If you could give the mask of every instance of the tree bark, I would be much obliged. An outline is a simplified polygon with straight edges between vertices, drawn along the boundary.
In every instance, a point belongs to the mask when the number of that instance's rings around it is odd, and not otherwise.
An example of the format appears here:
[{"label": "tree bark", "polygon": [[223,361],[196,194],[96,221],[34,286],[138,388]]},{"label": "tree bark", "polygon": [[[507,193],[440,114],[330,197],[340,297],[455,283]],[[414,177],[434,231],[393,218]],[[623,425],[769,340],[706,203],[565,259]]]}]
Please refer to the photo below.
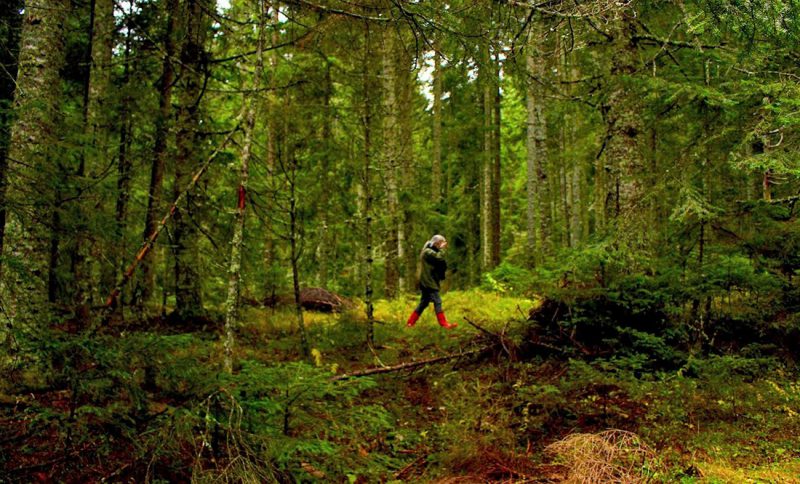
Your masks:
[{"label": "tree bark", "polygon": [[24,268],[25,273],[16,270],[6,276],[6,287],[11,293],[8,300],[10,316],[16,325],[41,325],[50,322],[51,308],[47,301],[49,293],[51,224],[55,210],[55,185],[60,179],[61,170],[53,151],[55,145],[61,82],[59,71],[65,60],[64,27],[70,7],[69,0],[31,0],[26,3],[21,36],[17,81],[17,89],[14,105],[16,121],[12,128],[9,153],[7,205],[9,212],[6,252]]},{"label": "tree bark", "polygon": [[[399,204],[398,225],[398,259],[400,264],[399,283],[399,293],[407,292],[410,288],[409,280],[415,280],[417,259],[415,251],[408,249],[408,242],[412,237],[414,224],[412,220],[412,212],[408,210],[409,191],[418,188],[411,183],[416,179],[414,161],[414,101],[413,94],[415,87],[416,74],[413,68],[413,60],[404,44],[395,44],[397,65],[396,73],[398,85],[398,111],[400,115],[398,129],[399,142],[398,177]],[[402,35],[400,40],[405,39]]]},{"label": "tree bark", "polygon": [[399,203],[399,195],[398,174],[400,151],[399,121],[397,96],[398,78],[397,68],[396,33],[393,28],[385,28],[383,38],[384,47],[383,58],[383,94],[384,98],[383,139],[384,150],[383,163],[384,177],[386,185],[387,216],[388,220],[385,265],[385,297],[392,298],[397,296],[400,285],[400,259],[399,248],[401,240],[402,220]]},{"label": "tree bark", "polygon": [[[321,228],[317,250],[318,274],[318,282],[320,287],[327,289],[329,277],[329,268],[331,251],[330,228],[330,191],[326,187],[321,190],[319,207]],[[331,74],[331,64],[326,58],[325,69],[325,77],[323,107],[323,118],[321,146],[323,152],[320,171],[323,177],[328,177],[331,168],[332,148],[332,125],[333,119],[331,111],[331,98],[333,94],[333,84]]]},{"label": "tree bark", "polygon": [[[280,136],[279,121],[282,117],[277,91],[278,86],[276,76],[281,57],[279,49],[272,49],[269,54],[269,62],[270,66],[268,84],[270,89],[265,98],[267,116],[266,123],[266,163],[269,176],[273,173],[278,163],[278,151],[281,141]],[[263,253],[266,276],[265,298],[274,297],[277,285],[274,266],[276,261],[275,248],[275,241],[272,235],[272,227],[268,226],[264,232],[264,248]],[[272,0],[270,11],[271,44],[277,46],[280,42],[280,2]]]},{"label": "tree bark", "polygon": [[494,93],[492,126],[492,141],[493,161],[491,171],[491,220],[490,224],[491,238],[491,266],[495,267],[500,264],[501,248],[501,208],[500,204],[501,190],[501,111],[501,60],[498,52],[495,56],[493,67],[494,71],[493,88]]},{"label": "tree bark", "polygon": [[[172,95],[175,78],[175,64],[178,45],[177,39],[178,21],[185,14],[179,0],[169,0],[167,4],[167,25],[163,42],[164,48],[164,56],[162,64],[162,71],[159,88],[159,110],[156,118],[155,129],[155,139],[148,193],[148,198],[143,237],[144,241],[155,231],[160,217],[163,194],[163,183],[166,161],[168,154],[168,137],[171,129],[169,122],[172,110]],[[152,257],[142,262],[142,282],[139,290],[142,304],[152,301],[155,288],[157,257]]]},{"label": "tree bark", "polygon": [[431,194],[433,203],[438,210],[441,210],[441,204],[443,196],[442,189],[443,168],[442,167],[442,106],[443,84],[442,76],[441,55],[439,51],[435,49],[434,54],[433,87],[433,97],[432,116],[433,120],[432,137],[432,179]]},{"label": "tree bark", "polygon": [[[621,231],[635,238],[644,239],[647,230],[637,207],[643,196],[641,181],[644,167],[644,160],[639,145],[640,134],[644,131],[639,102],[635,94],[631,92],[629,79],[637,70],[636,46],[634,42],[636,23],[628,18],[621,18],[614,21],[614,40],[612,44],[614,54],[609,79],[608,96],[604,106],[606,130],[606,145],[602,155],[602,168],[607,176],[605,180],[605,200],[603,209],[606,217],[614,220],[617,231]],[[631,230],[621,230],[623,226]]]},{"label": "tree bark", "polygon": [[[230,256],[228,290],[226,304],[225,334],[224,349],[225,354],[224,363],[225,371],[233,374],[233,366],[234,331],[239,322],[239,305],[241,277],[241,261],[245,224],[247,187],[249,179],[249,165],[251,158],[255,123],[258,113],[258,98],[254,95],[249,101],[245,116],[243,127],[244,139],[241,154],[240,179],[237,194],[237,203],[235,213]],[[259,27],[256,57],[256,66],[252,83],[254,92],[259,92],[263,68],[264,7],[261,0],[258,0],[259,13]]]},{"label": "tree bark", "polygon": [[[212,1],[204,0],[187,0],[187,16],[186,37],[181,50],[180,88],[176,135],[175,178],[174,188],[176,197],[181,187],[189,181],[201,158],[202,139],[198,133],[201,120],[200,102],[203,95],[206,67],[205,45],[209,19],[205,13],[213,9]],[[179,319],[188,319],[205,316],[205,310],[203,304],[199,258],[199,209],[202,202],[202,195],[189,193],[185,210],[178,211],[173,218],[174,224],[174,260],[176,302],[175,310]]]},{"label": "tree bark", "polygon": [[[72,289],[71,297],[74,305],[82,313],[86,313],[86,307],[91,299],[92,286],[89,256],[93,249],[90,245],[88,211],[81,195],[91,180],[87,178],[87,171],[98,170],[109,159],[108,140],[108,123],[111,107],[107,104],[113,49],[113,34],[115,26],[112,0],[90,0],[89,36],[84,57],[85,67],[83,93],[83,124],[85,144],[81,152],[75,187],[70,187],[76,200],[69,205],[71,225],[74,234],[68,248],[68,252],[71,263]],[[57,241],[51,242],[57,247]]]},{"label": "tree bark", "polygon": [[373,265],[372,204],[371,172],[372,168],[372,115],[371,108],[372,98],[371,77],[369,68],[372,57],[371,40],[369,23],[365,23],[364,56],[362,63],[363,101],[363,116],[364,156],[363,189],[364,224],[365,260],[365,302],[367,321],[367,343],[370,347],[374,345],[374,319],[372,275]]},{"label": "tree bark", "polygon": [[479,70],[479,83],[481,87],[481,93],[483,124],[483,150],[481,176],[480,198],[481,212],[481,236],[482,270],[487,271],[492,270],[493,255],[494,251],[492,245],[493,240],[492,233],[492,192],[493,146],[493,116],[494,96],[492,89],[491,57],[489,44],[487,41],[482,47],[481,60]]},{"label": "tree bark", "polygon": [[[23,17],[20,13],[23,4],[22,0],[13,0],[3,4],[0,8],[0,22],[2,22],[2,43],[6,47],[0,50],[0,65],[4,74],[0,74],[0,104],[9,105],[13,103],[15,88],[15,81],[17,74],[17,61],[19,50],[19,31]],[[5,116],[0,119],[0,256],[3,252],[7,212],[6,207],[6,191],[9,146],[11,134],[11,116]],[[0,277],[2,277],[2,259],[0,259]]]},{"label": "tree bark", "polygon": [[[125,39],[125,47],[123,55],[122,97],[120,108],[120,131],[118,147],[117,182],[117,198],[115,208],[115,215],[116,229],[115,240],[116,244],[112,251],[114,256],[111,274],[115,274],[123,270],[124,258],[126,253],[125,246],[125,232],[127,228],[128,210],[128,205],[130,198],[132,161],[131,156],[131,144],[132,126],[130,109],[132,100],[131,95],[132,86],[130,82],[131,64],[131,50],[132,36],[130,18],[136,3],[131,1],[129,6],[128,19],[126,20],[128,32]],[[113,275],[111,281],[113,285]]]},{"label": "tree bark", "polygon": [[546,69],[545,60],[540,46],[544,39],[538,38],[534,40],[536,47],[530,49],[526,60],[528,72],[531,78],[528,85],[527,100],[527,132],[526,136],[527,154],[527,178],[526,182],[527,200],[527,233],[529,250],[533,251],[530,260],[534,262],[540,262],[545,254],[549,253],[549,247],[551,228],[551,221],[549,203],[549,184],[546,168],[548,164],[548,155],[546,143],[546,128],[543,110],[544,104],[541,86]]},{"label": "tree bark", "polygon": [[301,347],[304,357],[308,358],[310,355],[310,348],[306,329],[304,321],[303,309],[301,301],[298,264],[300,255],[297,242],[298,238],[298,228],[297,189],[297,172],[298,170],[297,161],[294,153],[290,153],[290,192],[290,258],[292,274],[293,289],[296,315],[301,339]]}]

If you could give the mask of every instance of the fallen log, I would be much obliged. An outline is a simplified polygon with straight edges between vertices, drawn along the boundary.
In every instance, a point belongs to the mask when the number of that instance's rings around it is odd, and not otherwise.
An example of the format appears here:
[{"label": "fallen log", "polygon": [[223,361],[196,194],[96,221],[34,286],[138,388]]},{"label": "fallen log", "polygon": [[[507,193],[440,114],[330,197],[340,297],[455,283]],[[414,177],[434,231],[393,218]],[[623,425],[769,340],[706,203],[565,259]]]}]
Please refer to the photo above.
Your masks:
[{"label": "fallen log", "polygon": [[371,375],[401,371],[444,362],[459,358],[481,353],[493,349],[495,345],[491,345],[465,352],[455,353],[418,361],[408,362],[390,366],[369,368],[335,376],[331,378],[331,381],[338,381],[353,378]]}]

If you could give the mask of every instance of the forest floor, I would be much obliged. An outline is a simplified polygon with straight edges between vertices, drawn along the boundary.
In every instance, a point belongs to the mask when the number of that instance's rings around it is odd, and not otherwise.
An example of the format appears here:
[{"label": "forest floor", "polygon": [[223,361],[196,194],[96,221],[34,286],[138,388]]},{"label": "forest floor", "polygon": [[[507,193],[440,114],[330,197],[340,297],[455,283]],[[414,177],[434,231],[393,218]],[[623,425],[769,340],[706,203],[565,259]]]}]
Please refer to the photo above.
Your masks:
[{"label": "forest floor", "polygon": [[[773,362],[722,355],[695,359],[676,373],[645,372],[637,358],[584,359],[513,352],[525,336],[527,314],[534,300],[478,291],[444,293],[446,314],[459,327],[448,331],[437,325],[432,311],[427,311],[413,329],[404,324],[417,299],[413,295],[376,303],[375,347],[365,345],[366,328],[361,307],[339,314],[305,313],[311,356],[304,364],[295,314],[288,308],[245,308],[235,353],[241,364],[236,377],[226,380],[220,373],[222,346],[217,331],[172,334],[127,331],[90,349],[94,363],[82,367],[68,387],[39,394],[14,395],[10,386],[0,393],[0,482],[140,482],[144,479],[178,482],[192,475],[200,482],[246,474],[258,481],[409,482],[562,482],[573,472],[632,472],[653,482],[717,483],[760,482],[800,483],[800,384],[795,373]],[[635,438],[618,449],[622,459],[611,457],[599,467],[586,467],[586,438],[552,453],[547,447],[577,433],[597,436],[610,428]],[[468,351],[492,343],[487,333],[506,334],[510,352],[495,344],[492,351],[411,369],[334,382],[336,375]],[[112,342],[121,346],[106,357],[102,352]],[[593,457],[609,449],[592,448]]]}]

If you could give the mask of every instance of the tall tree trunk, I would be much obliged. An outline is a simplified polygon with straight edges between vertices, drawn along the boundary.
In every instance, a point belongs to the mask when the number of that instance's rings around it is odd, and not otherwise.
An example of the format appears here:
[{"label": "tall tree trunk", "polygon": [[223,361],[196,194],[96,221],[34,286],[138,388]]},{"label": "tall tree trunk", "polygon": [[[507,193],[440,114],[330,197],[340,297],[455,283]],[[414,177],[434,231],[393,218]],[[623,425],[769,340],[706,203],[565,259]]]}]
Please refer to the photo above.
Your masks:
[{"label": "tall tree trunk", "polygon": [[6,249],[10,256],[25,269],[25,273],[16,270],[6,276],[6,288],[12,293],[5,300],[9,302],[9,312],[16,325],[46,324],[50,321],[51,311],[48,303],[50,266],[50,246],[55,197],[55,184],[59,182],[61,171],[53,151],[55,144],[61,81],[59,71],[65,60],[64,27],[70,7],[69,0],[27,1],[21,35],[15,103],[16,121],[12,129],[8,156],[9,162],[7,203],[9,214]]},{"label": "tall tree trunk", "polygon": [[135,2],[131,1],[129,5],[129,11],[127,15],[126,24],[128,32],[125,39],[125,47],[123,55],[122,97],[120,109],[120,131],[118,147],[118,160],[117,197],[115,209],[115,217],[116,227],[114,257],[109,286],[113,287],[115,283],[115,273],[124,271],[125,249],[125,232],[127,228],[128,210],[128,205],[130,197],[132,164],[131,157],[131,148],[132,126],[130,109],[132,100],[131,95],[132,86],[130,81],[131,63],[132,26],[130,21],[135,7]]},{"label": "tall tree trunk", "polygon": [[[566,114],[560,127],[559,145],[560,143],[559,165],[560,193],[561,224],[563,228],[562,247],[571,247],[572,240],[570,204],[571,192],[569,171],[570,159],[567,154],[567,148],[569,145],[569,132],[571,125]],[[561,81],[569,81],[569,76],[565,54],[560,36],[556,36],[556,49],[558,72],[557,80]]]},{"label": "tall tree trunk", "polygon": [[91,298],[92,286],[88,256],[91,252],[88,221],[87,215],[88,211],[80,196],[89,182],[87,178],[87,170],[97,169],[106,163],[109,157],[108,144],[108,122],[111,106],[107,104],[113,51],[113,34],[115,27],[113,0],[90,0],[89,38],[86,46],[83,99],[83,124],[85,144],[80,156],[79,166],[76,175],[76,185],[73,189],[76,200],[70,204],[70,217],[74,234],[68,249],[73,280],[71,297],[74,305],[85,313]]},{"label": "tall tree trunk", "polygon": [[[178,22],[184,14],[180,0],[169,0],[167,4],[167,26],[164,36],[164,56],[162,64],[162,71],[159,88],[159,108],[155,125],[155,138],[150,177],[143,240],[147,240],[156,229],[162,209],[163,184],[166,161],[168,154],[168,137],[170,130],[169,122],[172,110],[172,95],[175,78],[175,64],[178,45],[177,38]],[[146,303],[152,300],[155,288],[157,257],[153,256],[142,261],[142,281],[140,290],[141,302]]]},{"label": "tall tree trunk", "polygon": [[492,247],[492,172],[494,159],[493,154],[493,125],[494,95],[492,91],[492,80],[491,57],[489,44],[488,42],[481,46],[481,60],[479,70],[479,83],[481,87],[481,93],[483,124],[483,146],[480,195],[481,217],[481,236],[482,270],[487,271],[492,270],[492,258],[494,251]]},{"label": "tall tree trunk", "polygon": [[[612,177],[605,179],[605,214],[613,218],[618,233],[623,233],[640,240],[644,240],[647,228],[636,209],[643,196],[641,183],[644,160],[638,145],[643,126],[639,101],[635,94],[631,92],[629,79],[637,70],[636,46],[634,42],[636,23],[627,17],[614,21],[614,36],[613,49],[614,53],[608,87],[609,93],[604,107],[606,127],[606,145],[602,155],[604,172]],[[626,227],[630,230],[621,230]]]},{"label": "tall tree trunk", "polygon": [[[570,191],[569,200],[571,211],[570,230],[571,236],[570,247],[577,247],[586,239],[585,226],[587,211],[584,202],[584,161],[573,152],[571,159],[571,178],[569,182]],[[567,145],[571,147],[576,144],[577,136],[577,128],[581,119],[572,103],[569,103],[566,107],[565,122],[568,126],[567,135]],[[573,84],[577,77],[577,68],[573,60],[571,51],[566,50],[563,55],[564,70],[568,80],[567,96],[574,97],[574,89]]]},{"label": "tall tree trunk", "polygon": [[531,261],[537,262],[541,261],[542,256],[548,253],[551,229],[551,221],[549,203],[549,183],[546,171],[548,164],[548,156],[546,142],[546,127],[543,111],[544,103],[541,85],[544,81],[546,66],[541,47],[542,37],[534,40],[538,47],[530,49],[526,60],[528,72],[531,77],[528,84],[527,101],[527,133],[526,137],[527,153],[527,233],[529,250],[533,250]]},{"label": "tall tree trunk", "polygon": [[[17,69],[17,62],[19,50],[19,31],[23,17],[20,13],[23,4],[22,0],[12,0],[0,6],[0,22],[2,22],[3,35],[2,44],[6,47],[0,50],[0,105],[10,106],[13,102],[16,83]],[[0,256],[3,252],[7,212],[6,207],[6,189],[9,145],[11,134],[11,115],[3,115],[0,119]],[[0,258],[0,277],[2,277],[2,258]]]},{"label": "tall tree trunk", "polygon": [[500,264],[501,246],[501,206],[500,202],[501,186],[501,103],[501,59],[498,51],[495,56],[493,67],[494,71],[493,88],[494,93],[492,126],[492,141],[493,161],[491,171],[491,221],[490,225],[491,237],[491,266],[494,267]]},{"label": "tall tree trunk", "polygon": [[386,245],[385,272],[385,297],[390,298],[397,296],[400,284],[400,266],[399,249],[402,220],[399,199],[398,168],[400,155],[399,118],[399,108],[397,100],[397,89],[398,85],[396,35],[395,29],[388,28],[384,30],[383,74],[384,114],[383,118],[384,176],[386,185],[387,215],[388,221]]},{"label": "tall tree trunk", "polygon": [[[279,49],[271,49],[269,55],[269,62],[270,66],[268,83],[269,89],[265,99],[267,116],[266,123],[266,161],[268,173],[273,173],[278,164],[278,148],[280,144],[280,128],[278,122],[282,116],[277,91],[278,84],[276,76],[281,57]],[[272,227],[267,227],[264,231],[264,265],[267,275],[266,298],[274,298],[277,285],[274,266],[276,261],[275,248],[275,242],[271,232]],[[280,44],[280,2],[272,0],[270,10],[271,45],[276,45]]]},{"label": "tall tree trunk", "polygon": [[397,52],[398,67],[396,72],[398,83],[399,122],[398,129],[399,141],[398,184],[400,200],[399,207],[398,242],[398,258],[400,262],[399,289],[401,293],[408,292],[411,288],[409,281],[415,280],[416,273],[417,255],[414,250],[408,250],[408,244],[413,236],[412,232],[414,225],[411,211],[408,210],[408,200],[410,191],[419,188],[413,183],[416,178],[414,161],[414,100],[413,95],[415,88],[416,73],[413,68],[414,62],[406,48],[402,45],[398,45]]},{"label": "tall tree trunk", "polygon": [[[330,191],[326,188],[321,189],[319,206],[321,229],[317,251],[318,271],[318,280],[320,287],[327,288],[329,276],[329,267],[331,251],[330,228],[330,210],[329,206],[330,198]],[[331,74],[331,64],[326,58],[323,109],[323,118],[321,146],[323,153],[320,171],[323,177],[327,177],[331,168],[332,148],[332,126],[333,118],[331,110],[331,99],[333,92],[333,84]]]},{"label": "tall tree trunk", "polygon": [[[213,10],[212,2],[205,0],[188,0],[186,37],[181,50],[180,88],[176,135],[175,178],[174,188],[176,197],[191,178],[202,159],[201,138],[198,133],[201,120],[200,104],[204,85],[204,75],[207,67],[205,63],[205,45],[209,18],[206,13]],[[199,246],[198,213],[202,195],[195,193],[189,193],[184,210],[180,210],[173,216],[174,226],[173,234],[174,244],[176,305],[175,310],[179,319],[189,319],[206,314],[203,306],[199,259]]]},{"label": "tall tree trunk", "polygon": [[441,55],[436,45],[434,53],[433,88],[433,111],[432,116],[433,120],[432,137],[432,181],[431,192],[432,200],[437,210],[441,210],[441,204],[443,196],[442,189],[443,168],[442,167],[442,107],[443,85],[441,59]]},{"label": "tall tree trunk", "polygon": [[372,212],[372,189],[371,185],[372,155],[372,125],[371,100],[372,91],[371,86],[370,63],[372,59],[371,39],[369,23],[365,23],[365,30],[363,68],[363,122],[364,148],[363,197],[364,201],[363,205],[365,254],[365,301],[367,321],[367,343],[370,347],[374,345],[374,319],[372,275],[373,255]]},{"label": "tall tree trunk", "polygon": [[300,255],[297,242],[299,235],[297,197],[297,177],[298,165],[294,152],[290,152],[290,167],[290,234],[290,258],[292,274],[293,290],[296,314],[301,340],[301,347],[304,357],[308,358],[310,355],[310,348],[305,324],[301,299],[298,264]]},{"label": "tall tree trunk", "polygon": [[256,66],[252,83],[253,94],[250,98],[245,116],[243,127],[244,140],[242,147],[239,185],[237,192],[237,203],[234,221],[228,273],[229,277],[226,305],[225,334],[224,349],[225,353],[224,364],[225,370],[229,373],[233,372],[234,329],[239,323],[239,307],[241,272],[241,261],[245,224],[247,188],[249,179],[249,167],[252,151],[254,126],[258,113],[258,95],[263,69],[263,43],[265,6],[258,0],[259,18],[258,36],[256,56]]}]

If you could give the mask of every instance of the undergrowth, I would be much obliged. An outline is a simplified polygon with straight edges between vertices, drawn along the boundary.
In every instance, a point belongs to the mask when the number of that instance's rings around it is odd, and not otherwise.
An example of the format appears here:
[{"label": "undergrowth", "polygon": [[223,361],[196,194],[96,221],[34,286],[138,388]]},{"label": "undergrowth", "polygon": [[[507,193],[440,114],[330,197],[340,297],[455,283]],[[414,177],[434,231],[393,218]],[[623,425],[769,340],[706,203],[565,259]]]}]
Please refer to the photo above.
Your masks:
[{"label": "undergrowth", "polygon": [[[0,400],[0,468],[9,482],[56,481],[219,482],[308,482],[444,481],[455,478],[480,481],[569,478],[567,463],[544,450],[557,442],[576,442],[574,435],[593,436],[612,428],[633,436],[659,457],[646,465],[650,482],[744,482],[747,478],[792,483],[800,461],[800,385],[793,367],[778,357],[759,353],[694,355],[678,351],[654,336],[635,334],[625,351],[588,358],[573,349],[564,354],[528,353],[484,355],[408,371],[335,381],[331,378],[356,369],[412,361],[457,352],[477,343],[481,331],[467,324],[465,318],[494,333],[504,332],[510,346],[522,349],[530,336],[527,312],[540,301],[477,290],[444,293],[445,310],[459,328],[446,332],[426,313],[414,329],[403,325],[417,298],[411,295],[376,303],[376,345],[370,350],[365,343],[365,322],[360,307],[338,315],[305,314],[313,353],[307,361],[301,357],[296,321],[290,309],[249,308],[237,336],[235,374],[222,373],[220,335],[212,333],[167,334],[141,331],[85,337],[52,332],[17,338],[30,354],[4,375]],[[653,358],[671,361],[669,365],[652,365]]]}]

